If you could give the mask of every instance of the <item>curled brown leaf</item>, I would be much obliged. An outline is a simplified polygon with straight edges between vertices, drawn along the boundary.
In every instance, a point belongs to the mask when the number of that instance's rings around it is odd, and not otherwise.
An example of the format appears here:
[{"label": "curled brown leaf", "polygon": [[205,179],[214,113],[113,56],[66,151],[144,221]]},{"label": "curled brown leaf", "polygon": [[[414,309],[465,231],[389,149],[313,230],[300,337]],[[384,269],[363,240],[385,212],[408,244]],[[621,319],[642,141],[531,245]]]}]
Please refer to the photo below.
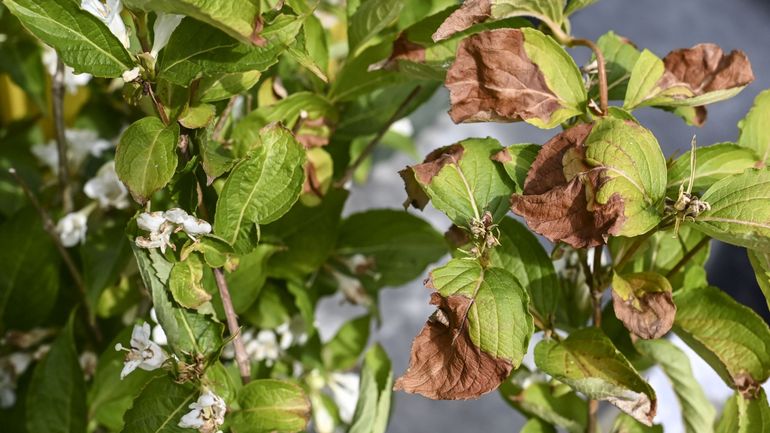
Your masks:
[{"label": "curled brown leaf", "polygon": [[583,248],[601,245],[606,242],[608,235],[617,233],[625,222],[623,198],[618,194],[613,194],[606,203],[599,203],[594,200],[595,194],[606,181],[602,167],[588,167],[585,162],[585,141],[592,129],[593,124],[580,124],[559,134],[544,144],[528,173],[524,185],[523,194],[513,194],[511,198],[511,209],[524,218],[531,229],[553,241],[562,241],[576,248]]},{"label": "curled brown leaf", "polygon": [[536,118],[547,121],[553,112],[561,107],[559,99],[547,85],[544,75],[537,65],[529,58],[524,48],[524,35],[519,29],[499,29],[476,34],[465,39],[460,43],[455,60],[447,72],[446,85],[450,93],[450,116],[455,123],[490,121],[517,121]]},{"label": "curled brown leaf", "polygon": [[513,368],[510,361],[496,358],[484,352],[471,341],[465,318],[472,303],[471,299],[461,295],[453,295],[445,298],[435,291],[431,297],[431,304],[439,307],[425,325],[413,342],[409,367],[404,375],[395,381],[395,389],[419,394],[432,399],[461,400],[477,398],[497,388],[508,376]]},{"label": "curled brown leaf", "polygon": [[654,339],[662,337],[670,331],[676,315],[676,306],[673,301],[671,292],[666,291],[660,292],[647,292],[639,296],[633,296],[629,299],[625,299],[613,290],[612,294],[614,311],[617,318],[622,321],[626,328],[639,337],[645,339]]},{"label": "curled brown leaf", "polygon": [[420,184],[429,184],[444,166],[450,163],[456,163],[461,159],[465,149],[459,144],[455,144],[436,149],[427,155],[423,163],[408,167],[398,172],[405,184],[405,188],[407,193],[407,198],[404,203],[404,207],[411,205],[416,208],[422,210],[430,200]]},{"label": "curled brown leaf", "polygon": [[461,7],[452,13],[440,26],[432,36],[432,39],[436,42],[449,38],[456,33],[467,29],[473,25],[484,21],[491,16],[491,0],[465,0]]}]

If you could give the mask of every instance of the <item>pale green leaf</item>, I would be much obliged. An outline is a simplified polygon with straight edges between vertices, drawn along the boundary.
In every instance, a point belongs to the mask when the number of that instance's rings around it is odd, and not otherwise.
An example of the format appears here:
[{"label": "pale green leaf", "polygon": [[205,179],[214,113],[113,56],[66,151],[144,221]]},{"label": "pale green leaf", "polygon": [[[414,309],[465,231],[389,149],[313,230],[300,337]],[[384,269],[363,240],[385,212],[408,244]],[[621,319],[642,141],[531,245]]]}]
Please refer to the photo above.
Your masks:
[{"label": "pale green leaf", "polygon": [[[628,40],[611,31],[601,36],[597,41],[597,44],[605,58],[605,64],[607,76],[608,94],[609,99],[614,100],[623,100],[625,96],[631,72],[640,55],[639,50]],[[594,99],[598,99],[598,85],[592,87],[590,94]],[[571,1],[570,6],[581,1]]]},{"label": "pale green leaf", "polygon": [[162,376],[151,381],[135,399],[132,406],[124,415],[124,421],[125,425],[121,433],[190,433],[189,429],[179,427],[178,424],[182,416],[189,412],[188,406],[198,398],[198,391],[189,384],[178,384],[170,376]]},{"label": "pale green leaf", "polygon": [[719,289],[707,286],[702,288],[682,290],[675,293],[674,300],[678,308],[673,330],[713,368],[729,387],[748,386],[765,382],[770,375],[770,330],[765,322],[751,309],[737,302]]},{"label": "pale green leaf", "polygon": [[233,169],[222,190],[218,201],[215,219],[215,233],[234,245],[243,229],[252,224],[267,224],[276,220],[286,213],[299,198],[305,179],[305,172],[303,166],[305,162],[304,148],[296,140],[290,131],[277,124],[273,124],[260,131],[262,145],[248,158],[240,163]]},{"label": "pale green leaf", "polygon": [[567,5],[566,9],[564,11],[564,15],[568,16],[582,9],[592,5],[599,0],[570,0]]},{"label": "pale green leaf", "polygon": [[349,51],[355,56],[358,50],[377,34],[394,23],[398,18],[401,11],[404,6],[403,0],[367,0],[360,6],[350,18],[348,31]]},{"label": "pale green leaf", "polygon": [[680,406],[686,433],[708,433],[713,432],[713,427],[716,416],[716,410],[707,398],[702,388],[695,379],[688,357],[685,353],[670,342],[663,339],[656,340],[638,340],[635,344],[642,354],[650,358],[660,366],[670,381]]},{"label": "pale green leaf", "polygon": [[555,427],[543,420],[538,418],[530,418],[522,427],[519,433],[556,433],[557,431]]},{"label": "pale green leaf", "polygon": [[261,33],[260,14],[260,0],[241,0],[234,2],[215,0],[165,0],[161,1],[149,0],[123,0],[127,7],[149,11],[185,15],[204,22],[225,32],[244,43],[249,44],[256,43]]},{"label": "pale green leaf", "polygon": [[176,301],[185,308],[196,308],[200,306],[211,299],[211,295],[204,289],[202,284],[203,272],[203,263],[199,255],[195,254],[191,254],[186,260],[174,263],[169,276],[169,289]]},{"label": "pale green leaf", "polygon": [[[499,388],[504,399],[515,408],[527,416],[543,420],[553,425],[558,426],[571,433],[584,433],[586,428],[588,409],[587,402],[569,389],[565,392],[554,384],[536,382],[526,386],[527,382],[532,379],[531,373],[525,373],[519,370],[511,376],[515,379],[518,372],[525,375],[524,380],[519,383],[506,382]],[[525,389],[520,387],[525,384]]]},{"label": "pale green leaf", "polygon": [[433,287],[444,297],[460,295],[470,298],[472,302],[467,312],[467,327],[472,342],[483,351],[492,356],[510,361],[514,368],[519,366],[528,346],[529,341],[534,329],[532,318],[528,311],[529,298],[526,292],[517,280],[506,270],[494,267],[484,269],[476,260],[454,259],[445,265],[432,271],[430,277]]},{"label": "pale green leaf", "polygon": [[349,321],[342,326],[331,340],[324,344],[321,351],[321,356],[325,366],[330,370],[338,370],[342,371],[352,369],[357,363],[358,359],[365,348],[369,338],[371,323],[371,316],[365,315]]},{"label": "pale green leaf", "polygon": [[710,209],[699,214],[694,220],[693,227],[716,239],[732,244],[766,252],[770,252],[770,169],[749,169],[740,174],[727,177],[713,184],[703,195],[700,199],[710,204]]},{"label": "pale green leaf", "polygon": [[663,427],[660,425],[647,426],[642,424],[627,414],[621,413],[616,419],[612,427],[611,433],[663,433]]},{"label": "pale green leaf", "polygon": [[179,128],[176,122],[166,127],[157,117],[146,117],[134,123],[125,130],[116,149],[115,168],[119,178],[127,187],[136,201],[144,203],[150,199],[152,194],[166,186],[173,176],[177,165],[177,155],[176,151],[179,138]]},{"label": "pale green leaf", "polygon": [[64,433],[86,433],[87,412],[85,395],[87,386],[79,363],[73,328],[77,311],[73,311],[66,326],[51,346],[47,354],[36,366],[32,375],[27,393],[26,409],[27,413],[27,428],[29,432]]},{"label": "pale green leaf", "polygon": [[564,17],[564,0],[492,0],[492,17],[496,19],[501,19],[510,17],[523,16],[534,17],[558,28],[561,28]]},{"label": "pale green leaf", "polygon": [[74,68],[76,73],[88,73],[101,77],[120,77],[122,73],[134,67],[134,61],[121,43],[99,19],[79,7],[79,2],[72,0],[65,1],[55,0],[2,0],[8,8],[28,30],[47,44],[56,49],[64,63]]},{"label": "pale green leaf", "polygon": [[255,71],[238,72],[225,74],[214,77],[205,77],[201,79],[195,96],[197,101],[204,102],[213,102],[223,100],[245,92],[255,86],[261,77],[261,71],[253,70]]},{"label": "pale green leaf", "polygon": [[[693,185],[692,192],[700,195],[714,183],[728,176],[741,173],[750,168],[757,167],[758,155],[751,149],[731,143],[719,143],[710,146],[696,148],[696,168],[693,176]],[[687,188],[691,176],[690,163],[691,151],[688,151],[673,162],[668,168],[667,196],[675,199],[678,195],[680,186]]]},{"label": "pale green leaf", "polygon": [[738,423],[739,427],[736,433],[770,433],[770,407],[764,389],[760,389],[757,397],[753,399],[746,399],[740,395],[736,395],[738,411]]},{"label": "pale green leaf", "polygon": [[752,250],[748,250],[748,256],[756,277],[758,284],[762,291],[769,308],[770,306],[770,253],[765,253]]},{"label": "pale green leaf", "polygon": [[384,349],[379,344],[375,344],[366,353],[361,374],[360,391],[352,423],[348,433],[386,433],[391,407],[393,380],[393,374],[391,368],[391,363]]},{"label": "pale green leaf", "polygon": [[277,431],[284,432],[297,432],[305,429],[310,416],[310,402],[301,387],[289,382],[269,379],[254,380],[241,389],[238,399],[240,409],[229,415],[232,433],[269,433]]},{"label": "pale green leaf", "polygon": [[594,328],[585,328],[572,332],[564,341],[544,340],[535,347],[535,361],[538,367],[556,379],[567,384],[574,389],[592,399],[606,400],[643,423],[651,424],[657,403],[654,390],[642,378],[629,362],[615,347],[612,342],[601,330]]},{"label": "pale green leaf", "polygon": [[751,109],[743,120],[739,121],[740,136],[739,134],[738,145],[754,150],[761,163],[766,165],[770,160],[770,131],[767,126],[767,120],[770,115],[770,90],[765,90],[757,96]]}]

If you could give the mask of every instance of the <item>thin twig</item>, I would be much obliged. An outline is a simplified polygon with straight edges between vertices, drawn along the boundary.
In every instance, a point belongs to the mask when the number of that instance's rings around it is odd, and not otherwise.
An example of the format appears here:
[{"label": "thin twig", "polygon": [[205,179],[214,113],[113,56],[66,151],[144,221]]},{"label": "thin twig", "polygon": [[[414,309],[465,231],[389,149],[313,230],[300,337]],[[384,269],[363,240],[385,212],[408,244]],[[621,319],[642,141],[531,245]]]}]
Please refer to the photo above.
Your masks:
[{"label": "thin twig", "polygon": [[600,48],[591,40],[579,38],[571,38],[568,43],[569,46],[584,46],[590,48],[593,52],[596,58],[598,65],[598,75],[600,99],[600,106],[601,114],[606,114],[608,109],[608,90],[606,69],[605,58]]},{"label": "thin twig", "polygon": [[236,96],[231,97],[226,107],[223,111],[218,120],[213,130],[212,134],[212,138],[214,141],[221,142],[223,132],[228,119],[237,99],[238,95],[234,95]]},{"label": "thin twig", "polygon": [[52,100],[53,112],[58,158],[58,175],[62,206],[64,213],[70,213],[73,209],[73,203],[71,189],[69,183],[70,176],[68,162],[67,142],[65,133],[64,110],[63,106],[64,102],[65,86],[64,81],[65,71],[65,67],[61,59],[57,57],[57,67],[52,82]]},{"label": "thin twig", "polygon": [[151,84],[152,83],[146,82],[144,86],[145,91],[151,98],[158,114],[160,117],[164,125],[169,125],[170,121],[168,115],[165,110],[165,108],[159,100],[157,99]]},{"label": "thin twig", "polygon": [[247,384],[251,380],[250,364],[241,336],[236,314],[234,309],[225,277],[220,268],[213,269],[216,282],[219,291],[226,317],[228,328],[230,333],[233,338],[233,342],[235,354],[235,360],[238,366],[243,384]]},{"label": "thin twig", "polygon": [[[602,319],[601,300],[602,294],[604,290],[603,283],[601,276],[602,269],[601,262],[603,250],[603,246],[600,245],[594,248],[593,265],[591,280],[591,292],[593,307],[593,326],[600,329]],[[597,415],[599,407],[599,401],[591,398],[588,403],[588,420],[586,430],[587,433],[595,433],[597,430]]]},{"label": "thin twig", "polygon": [[416,86],[401,104],[394,113],[377,133],[348,168],[344,174],[334,185],[339,188],[344,187],[352,178],[359,167],[370,155],[374,150],[376,146],[394,123],[403,116],[403,112],[407,109],[408,106],[421,90],[421,86]]},{"label": "thin twig", "polygon": [[73,280],[79,292],[83,306],[83,310],[86,315],[87,322],[97,342],[101,342],[102,336],[96,322],[95,318],[91,312],[87,299],[87,292],[83,278],[73,260],[66,249],[61,242],[60,238],[52,219],[48,213],[42,206],[26,182],[17,172],[14,168],[9,168],[8,172],[20,186],[28,199],[36,209],[43,223],[43,227],[49,236],[53,241]]},{"label": "thin twig", "polygon": [[666,275],[666,278],[670,278],[674,275],[680,270],[704,247],[709,244],[711,239],[709,237],[705,237],[683,256]]}]

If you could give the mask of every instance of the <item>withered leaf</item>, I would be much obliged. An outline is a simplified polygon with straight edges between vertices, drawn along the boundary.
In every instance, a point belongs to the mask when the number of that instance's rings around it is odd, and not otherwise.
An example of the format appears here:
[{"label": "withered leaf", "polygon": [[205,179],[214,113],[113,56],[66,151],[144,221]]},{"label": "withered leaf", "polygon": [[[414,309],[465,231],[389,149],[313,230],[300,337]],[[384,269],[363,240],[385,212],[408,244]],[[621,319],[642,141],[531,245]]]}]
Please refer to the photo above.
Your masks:
[{"label": "withered leaf", "polygon": [[404,182],[407,194],[407,198],[404,204],[405,209],[411,205],[416,208],[422,210],[430,200],[428,196],[420,184],[428,184],[446,164],[456,162],[462,157],[464,150],[463,146],[459,144],[442,147],[434,150],[428,154],[422,163],[413,166],[409,166],[398,172]]},{"label": "withered leaf", "polygon": [[585,166],[582,160],[585,156],[585,141],[593,128],[593,124],[580,124],[559,134],[544,144],[531,167],[524,183],[523,194],[513,194],[511,198],[511,207],[514,212],[524,217],[529,227],[552,241],[562,241],[576,248],[592,247],[605,243],[608,234],[616,234],[625,221],[623,200],[619,194],[613,194],[607,202],[602,204],[594,200],[595,194],[605,183],[604,170],[600,167],[592,168]]},{"label": "withered leaf", "polygon": [[436,292],[431,295],[431,303],[439,308],[429,319],[413,343],[409,367],[405,374],[395,382],[395,389],[420,394],[428,398],[435,399],[464,400],[476,398],[497,388],[501,382],[507,378],[513,367],[510,361],[496,358],[484,352],[472,343],[468,330],[466,317],[473,301],[464,295],[453,295],[445,297]]},{"label": "withered leaf", "polygon": [[455,123],[490,121],[516,121],[536,118],[545,122],[549,120],[553,112],[562,107],[557,95],[548,87],[542,71],[529,57],[524,47],[524,33],[518,29],[500,29],[476,34],[464,39],[459,45],[455,61],[448,70],[445,84],[449,91],[451,105],[450,116]]},{"label": "withered leaf", "polygon": [[406,32],[402,32],[394,42],[393,46],[393,50],[389,58],[389,62],[393,62],[399,60],[408,60],[414,62],[421,63],[425,61],[425,47],[409,40]]},{"label": "withered leaf", "polygon": [[677,85],[684,85],[696,95],[700,95],[710,92],[744,86],[752,82],[754,77],[749,59],[742,50],[734,50],[726,56],[720,47],[716,44],[704,43],[685,49],[680,49],[670,52],[663,60],[666,72],[661,79],[664,84],[663,89]]},{"label": "withered leaf", "polygon": [[673,325],[676,313],[676,306],[673,301],[671,285],[665,277],[656,273],[647,272],[622,275],[614,275],[612,285],[613,306],[615,314],[623,323],[628,330],[643,339],[654,339],[662,337],[670,330]]},{"label": "withered leaf", "polygon": [[484,21],[491,16],[491,0],[465,0],[460,8],[453,12],[440,26],[432,36],[432,39],[436,42],[449,38],[456,33],[467,29],[473,25]]}]

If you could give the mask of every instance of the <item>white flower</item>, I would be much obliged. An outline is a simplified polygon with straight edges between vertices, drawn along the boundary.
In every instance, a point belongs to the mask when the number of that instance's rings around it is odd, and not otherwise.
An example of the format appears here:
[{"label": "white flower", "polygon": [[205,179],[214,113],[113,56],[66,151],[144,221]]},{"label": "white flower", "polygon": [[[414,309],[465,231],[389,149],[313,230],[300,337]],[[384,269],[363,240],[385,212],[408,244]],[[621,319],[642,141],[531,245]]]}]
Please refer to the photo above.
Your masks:
[{"label": "white flower", "polygon": [[144,212],[137,217],[137,224],[140,229],[145,231],[154,232],[159,231],[161,226],[166,220],[164,216],[162,211],[150,212],[152,213]]},{"label": "white flower", "polygon": [[96,176],[85,183],[84,188],[84,193],[90,198],[98,201],[101,208],[108,208],[113,207],[119,209],[124,209],[129,206],[128,191],[124,185],[119,179],[115,170],[115,161],[109,161],[102,166],[98,171]]},{"label": "white flower", "polygon": [[68,247],[72,247],[85,241],[87,230],[87,221],[88,213],[82,211],[73,212],[66,215],[57,223],[56,230],[63,246]]},{"label": "white flower", "polygon": [[159,345],[164,346],[168,344],[167,336],[158,321],[156,311],[154,307],[150,309],[150,316],[153,322],[157,323],[152,329],[152,340]]},{"label": "white flower", "polygon": [[330,374],[329,378],[328,385],[332,392],[332,397],[336,404],[339,410],[340,419],[346,423],[351,423],[359,395],[359,389],[360,377],[354,373],[341,373],[335,372]]},{"label": "white flower", "polygon": [[282,350],[286,350],[294,344],[304,344],[307,340],[308,337],[304,319],[300,316],[296,316],[287,322],[279,326],[275,330],[276,334],[280,337],[280,343],[279,345]]},{"label": "white flower", "polygon": [[106,4],[100,0],[82,0],[80,8],[90,13],[102,21],[124,46],[125,48],[129,48],[130,42],[125,24],[120,16],[123,6],[120,0],[106,0]]},{"label": "white flower", "polygon": [[[72,171],[77,170],[89,155],[96,157],[100,157],[104,151],[113,147],[112,143],[106,140],[99,138],[95,131],[87,130],[65,130],[65,136],[67,143],[67,156],[68,166]],[[35,156],[55,174],[58,174],[59,167],[57,143],[52,140],[44,144],[39,143],[31,147],[31,151]]]},{"label": "white flower", "polygon": [[14,406],[16,400],[16,396],[15,392],[16,386],[14,378],[8,370],[4,368],[0,368],[0,408],[6,409]]},{"label": "white flower", "polygon": [[352,303],[358,305],[368,305],[371,303],[371,299],[358,278],[354,278],[337,271],[332,271],[332,274],[337,283],[339,289],[347,300]]},{"label": "white flower", "polygon": [[275,333],[271,330],[262,330],[257,333],[256,338],[251,339],[248,343],[244,343],[246,352],[249,356],[257,361],[265,361],[266,366],[270,366],[281,356],[281,349]]},{"label": "white flower", "polygon": [[160,248],[163,254],[168,246],[174,247],[171,242],[170,237],[176,227],[164,217],[164,212],[154,212],[150,213],[144,212],[137,217],[137,224],[140,229],[150,232],[148,236],[140,236],[135,239],[136,246],[149,249]]},{"label": "white flower", "polygon": [[153,44],[151,51],[151,56],[157,59],[158,53],[167,45],[172,33],[180,23],[184,16],[174,14],[158,13],[153,28],[154,37]]},{"label": "white flower", "polygon": [[[79,87],[87,85],[92,78],[92,75],[85,73],[79,74],[75,74],[73,68],[65,65],[63,83],[68,93],[76,93]],[[43,51],[42,58],[42,62],[46,70],[50,76],[54,76],[56,74],[58,61],[58,56],[55,50],[45,44]]]},{"label": "white flower", "polygon": [[391,131],[395,132],[399,134],[407,137],[411,137],[414,133],[414,127],[412,123],[409,119],[405,117],[393,123],[389,129]]},{"label": "white flower", "polygon": [[98,362],[98,357],[96,353],[87,350],[82,353],[78,358],[80,366],[83,371],[86,378],[92,378],[96,370]]},{"label": "white flower", "polygon": [[123,81],[127,83],[132,82],[138,79],[140,75],[140,68],[137,66],[132,69],[124,71],[122,74],[122,77]]},{"label": "white flower", "polygon": [[191,239],[196,240],[196,236],[203,234],[207,234],[211,232],[211,225],[207,222],[190,215],[184,210],[177,208],[173,208],[168,210],[163,214],[166,220],[181,227],[181,228]]},{"label": "white flower", "polygon": [[188,407],[192,410],[184,415],[177,425],[182,428],[193,428],[202,433],[209,433],[220,432],[219,428],[224,422],[224,418],[226,411],[226,405],[223,399],[209,390],[201,394],[196,402],[191,403]]},{"label": "white flower", "polygon": [[134,325],[130,343],[131,349],[124,348],[119,342],[115,347],[116,350],[126,350],[127,352],[123,368],[120,375],[121,380],[137,368],[150,371],[160,368],[168,357],[158,344],[150,340],[150,326],[147,322],[140,325]]}]

